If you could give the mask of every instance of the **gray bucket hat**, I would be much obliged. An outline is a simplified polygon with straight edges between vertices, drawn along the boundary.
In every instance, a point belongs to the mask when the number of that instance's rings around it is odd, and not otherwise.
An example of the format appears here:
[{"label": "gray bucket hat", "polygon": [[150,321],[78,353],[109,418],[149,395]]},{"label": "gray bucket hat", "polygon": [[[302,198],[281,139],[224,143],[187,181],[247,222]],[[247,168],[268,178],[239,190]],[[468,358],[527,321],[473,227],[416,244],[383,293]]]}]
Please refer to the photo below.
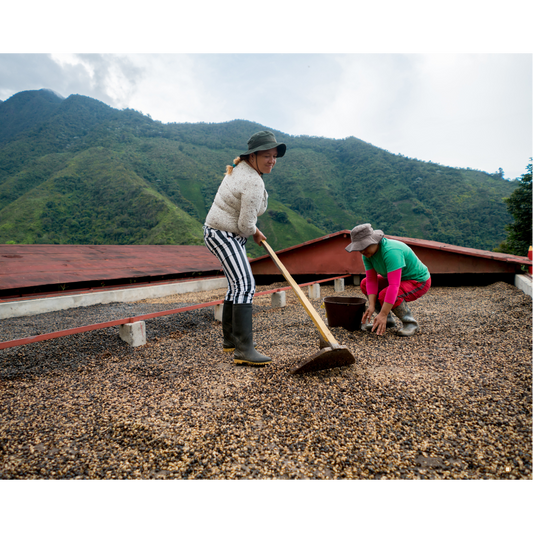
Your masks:
[{"label": "gray bucket hat", "polygon": [[273,133],[269,131],[260,131],[251,136],[247,143],[248,145],[248,150],[240,155],[248,155],[258,151],[267,150],[277,147],[278,151],[277,157],[283,157],[286,151],[286,145],[283,143],[278,143]]},{"label": "gray bucket hat", "polygon": [[356,251],[362,251],[370,245],[373,244],[379,244],[385,234],[380,230],[373,230],[371,224],[365,223],[354,227],[350,232],[351,240],[351,244],[344,249],[349,252]]}]

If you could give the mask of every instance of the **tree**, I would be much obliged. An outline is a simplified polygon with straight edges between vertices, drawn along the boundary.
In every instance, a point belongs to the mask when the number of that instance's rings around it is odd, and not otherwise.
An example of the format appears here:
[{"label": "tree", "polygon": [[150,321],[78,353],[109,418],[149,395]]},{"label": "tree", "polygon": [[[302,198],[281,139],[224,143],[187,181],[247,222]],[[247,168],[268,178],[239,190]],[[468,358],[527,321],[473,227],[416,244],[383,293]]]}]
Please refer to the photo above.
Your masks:
[{"label": "tree", "polygon": [[508,210],[514,218],[514,222],[506,227],[507,233],[507,246],[510,253],[522,256],[526,256],[530,246],[533,246],[533,158],[530,158],[531,163],[527,167],[528,173],[518,179],[519,185],[508,198],[504,199]]}]

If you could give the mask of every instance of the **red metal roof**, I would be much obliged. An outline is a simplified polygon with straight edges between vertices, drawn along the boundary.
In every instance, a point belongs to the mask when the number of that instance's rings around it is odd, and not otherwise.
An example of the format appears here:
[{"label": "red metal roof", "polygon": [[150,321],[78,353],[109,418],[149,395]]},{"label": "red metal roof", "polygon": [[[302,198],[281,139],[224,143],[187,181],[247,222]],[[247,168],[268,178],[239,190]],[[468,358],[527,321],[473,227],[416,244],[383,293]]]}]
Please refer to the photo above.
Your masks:
[{"label": "red metal roof", "polygon": [[[527,257],[523,257],[457,246],[432,241],[387,235],[386,237],[406,243],[429,269],[432,274],[503,273],[514,273],[520,271],[520,265],[531,265],[531,261]],[[343,230],[277,252],[283,264],[292,275],[323,275],[364,274],[365,271],[361,254],[357,252],[347,253],[344,248],[351,242],[349,230]],[[253,275],[275,275],[280,273],[269,256],[265,255],[251,261]]]},{"label": "red metal roof", "polygon": [[[85,282],[121,280],[146,278],[175,277],[201,273],[205,275],[222,273],[220,263],[204,246],[140,245],[2,245],[0,247],[0,290],[25,288]],[[531,265],[532,261],[528,258],[450,245],[438,242],[402,237],[386,236],[407,243],[433,274],[482,273],[514,273],[520,271],[520,265]],[[348,274],[364,274],[364,269],[361,253],[346,253],[345,248],[350,242],[350,230],[344,230],[275,252],[292,275],[316,275],[324,277]],[[269,255],[250,260],[254,275],[280,275]]]},{"label": "red metal roof", "polygon": [[162,276],[179,276],[184,274],[221,272],[220,262],[203,246],[141,245],[136,246],[120,245],[4,245],[0,246],[0,290],[41,286],[56,284],[67,284],[100,280],[108,280],[133,279]]}]

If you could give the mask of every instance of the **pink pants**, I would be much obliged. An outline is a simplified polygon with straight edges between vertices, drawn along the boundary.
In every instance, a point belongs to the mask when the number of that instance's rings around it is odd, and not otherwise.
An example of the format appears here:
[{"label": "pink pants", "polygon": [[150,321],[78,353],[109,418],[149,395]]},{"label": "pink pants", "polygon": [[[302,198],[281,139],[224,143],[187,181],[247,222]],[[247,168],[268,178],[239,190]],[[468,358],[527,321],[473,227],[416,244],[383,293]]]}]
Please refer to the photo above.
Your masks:
[{"label": "pink pants", "polygon": [[[431,277],[426,282],[419,282],[412,280],[401,281],[397,298],[392,308],[394,308],[400,305],[403,301],[410,302],[416,300],[428,292],[431,285]],[[378,274],[377,276],[378,282],[378,299],[381,305],[383,305],[388,285],[388,279]],[[366,276],[361,282],[360,287],[362,292],[367,296],[366,283],[367,281]]]}]

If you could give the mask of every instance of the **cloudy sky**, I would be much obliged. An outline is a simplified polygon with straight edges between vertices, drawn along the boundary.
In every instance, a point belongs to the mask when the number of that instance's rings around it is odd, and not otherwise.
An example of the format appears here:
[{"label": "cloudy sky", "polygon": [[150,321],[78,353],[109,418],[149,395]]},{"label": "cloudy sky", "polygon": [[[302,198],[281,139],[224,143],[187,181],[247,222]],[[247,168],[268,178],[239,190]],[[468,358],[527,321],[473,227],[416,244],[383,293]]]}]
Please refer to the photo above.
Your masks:
[{"label": "cloudy sky", "polygon": [[6,100],[17,92],[31,89],[50,88],[65,97],[74,93],[90,96],[117,108],[133,108],[163,122],[221,122],[244,118],[292,135],[308,135],[338,138],[353,136],[394,153],[451,166],[469,167],[495,173],[501,167],[509,179],[522,175],[532,153],[532,60],[530,54],[204,54],[60,54],[0,54],[0,100]]}]

